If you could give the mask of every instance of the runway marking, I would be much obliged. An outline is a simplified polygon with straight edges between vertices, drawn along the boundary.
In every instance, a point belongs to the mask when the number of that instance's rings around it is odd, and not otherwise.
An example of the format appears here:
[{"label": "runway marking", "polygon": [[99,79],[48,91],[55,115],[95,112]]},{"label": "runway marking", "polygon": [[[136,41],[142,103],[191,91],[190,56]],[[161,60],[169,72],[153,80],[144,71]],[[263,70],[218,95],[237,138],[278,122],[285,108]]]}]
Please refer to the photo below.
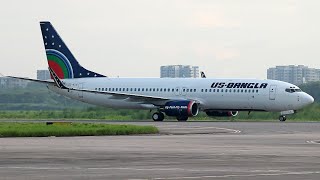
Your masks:
[{"label": "runway marking", "polygon": [[129,170],[144,171],[153,171],[157,170],[162,171],[175,171],[179,170],[183,171],[185,169],[177,168],[105,168],[101,167],[103,168],[86,168],[89,170]]},{"label": "runway marking", "polygon": [[[232,133],[241,133],[241,131],[239,130],[227,128],[215,127],[209,127],[195,126],[192,126],[188,127],[182,127],[178,128],[178,126],[176,130],[191,130],[189,129],[196,130],[207,130],[214,129],[228,131]],[[165,131],[166,130],[175,130],[171,127],[163,126],[158,126],[160,129],[161,131],[161,129]],[[192,132],[191,133],[192,135]]]},{"label": "runway marking", "polygon": [[233,129],[225,128],[214,127],[214,128],[223,130],[232,131],[232,133],[242,133],[240,132],[242,131]]},{"label": "runway marking", "polygon": [[[36,167],[24,166],[26,167],[20,166],[13,166],[9,167],[0,167],[0,169],[21,169],[40,170],[86,170],[124,170],[143,171],[178,171],[197,172],[229,172],[229,170],[206,169],[193,169],[173,168],[140,168],[120,167],[90,167],[86,168],[78,167]],[[270,172],[282,172],[279,170],[274,170],[270,169],[272,170],[259,170],[243,171],[239,171],[237,172],[243,172],[249,173],[250,171],[251,173],[256,172],[262,172],[266,173]]]},{"label": "runway marking", "polygon": [[[151,179],[158,180],[169,179],[173,180],[178,179],[196,179],[211,178],[215,178],[246,177],[271,176],[297,175],[303,175],[320,174],[320,171],[313,171],[291,172],[282,172],[279,170],[252,170],[251,173],[258,172],[263,172],[265,173],[249,174],[236,174],[216,175],[194,176],[169,177],[160,177],[156,178],[156,177],[151,178]],[[155,169],[149,168],[102,168],[92,168],[70,167],[28,167],[14,166],[12,167],[0,167],[0,169],[16,169],[37,170],[81,170],[85,169],[90,170],[126,170],[147,171],[175,171],[179,170],[184,171],[188,171],[209,172],[217,171],[217,170],[197,170],[193,169],[171,168],[153,168]],[[129,179],[132,180],[147,180],[145,179]],[[219,172],[226,172],[224,170],[220,171],[218,169],[218,173]]]},{"label": "runway marking", "polygon": [[312,144],[320,144],[320,140],[309,140],[311,141],[306,141],[307,143]]},{"label": "runway marking", "polygon": [[110,167],[112,168],[102,167],[83,168],[79,167],[27,167],[17,166],[13,166],[11,167],[0,167],[0,169],[22,169],[39,170],[70,170],[74,169],[81,170],[85,169],[88,170],[128,170],[145,171],[156,171],[154,170],[161,171],[176,171],[178,170],[183,171],[186,169],[176,168],[124,168],[118,167],[120,168],[116,168]]},{"label": "runway marking", "polygon": [[236,174],[228,175],[222,175],[204,176],[199,176],[181,177],[174,177],[156,178],[151,178],[155,180],[170,179],[194,179],[211,178],[221,178],[238,177],[248,177],[265,176],[274,176],[291,175],[303,175],[316,174],[320,174],[320,171],[313,171],[315,172],[309,171],[306,171],[302,172],[292,172],[274,173],[270,173],[252,174],[244,174],[234,175]]}]

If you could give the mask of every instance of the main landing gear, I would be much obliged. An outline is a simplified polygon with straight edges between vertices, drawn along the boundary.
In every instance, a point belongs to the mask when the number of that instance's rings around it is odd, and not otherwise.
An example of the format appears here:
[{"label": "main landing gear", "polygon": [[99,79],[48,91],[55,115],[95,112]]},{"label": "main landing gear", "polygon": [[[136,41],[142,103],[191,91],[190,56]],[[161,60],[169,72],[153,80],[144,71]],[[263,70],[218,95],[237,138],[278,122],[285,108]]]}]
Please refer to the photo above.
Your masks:
[{"label": "main landing gear", "polygon": [[178,121],[182,121],[180,122],[184,121],[187,121],[188,120],[188,116],[179,116],[177,117],[176,117]]},{"label": "main landing gear", "polygon": [[[155,112],[154,114],[153,112],[152,119],[155,121],[163,121],[164,119],[164,114],[161,112]],[[179,116],[177,117],[176,117],[178,121],[183,122],[187,121],[188,120],[188,116]]]},{"label": "main landing gear", "polygon": [[279,121],[283,122],[286,121],[286,116],[282,115],[279,116]]},{"label": "main landing gear", "polygon": [[164,119],[164,114],[161,112],[156,112],[152,115],[152,119],[155,121],[163,121]]}]

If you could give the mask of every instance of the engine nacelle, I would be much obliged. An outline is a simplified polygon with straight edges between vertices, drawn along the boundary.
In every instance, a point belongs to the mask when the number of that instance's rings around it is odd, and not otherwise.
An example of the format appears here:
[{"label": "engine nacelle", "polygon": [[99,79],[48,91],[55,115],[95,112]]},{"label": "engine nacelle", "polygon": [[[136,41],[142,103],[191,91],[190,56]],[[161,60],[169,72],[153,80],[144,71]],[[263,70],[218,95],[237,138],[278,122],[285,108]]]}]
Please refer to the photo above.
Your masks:
[{"label": "engine nacelle", "polygon": [[238,115],[238,111],[206,111],[206,114],[209,116],[224,117],[232,117],[230,116],[234,117]]},{"label": "engine nacelle", "polygon": [[171,101],[166,103],[164,107],[164,111],[167,116],[184,117],[188,117],[195,116],[198,114],[199,110],[199,106],[195,101],[191,101],[181,100],[182,101],[176,100],[178,101]]}]

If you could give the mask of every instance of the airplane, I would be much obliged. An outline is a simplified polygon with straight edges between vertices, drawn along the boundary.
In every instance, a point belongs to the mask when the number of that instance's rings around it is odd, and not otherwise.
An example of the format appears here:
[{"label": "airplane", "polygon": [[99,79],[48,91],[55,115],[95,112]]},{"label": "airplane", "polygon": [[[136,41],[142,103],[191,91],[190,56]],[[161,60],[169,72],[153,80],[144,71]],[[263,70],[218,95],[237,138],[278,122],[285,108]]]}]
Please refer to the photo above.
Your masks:
[{"label": "airplane", "polygon": [[202,71],[199,73],[201,74],[201,78],[206,78],[206,76],[204,72]]},{"label": "airplane", "polygon": [[113,108],[134,109],[146,109],[152,111],[156,111],[152,115],[153,121],[163,121],[166,116],[174,117],[179,121],[187,121],[189,117],[196,117],[201,110],[209,116],[237,116],[239,111],[249,111],[280,112],[279,121],[286,121],[286,115],[295,113],[298,110],[314,102],[313,97],[301,90],[298,86],[285,82],[274,80],[242,79],[195,78],[111,78],[87,69],[81,66],[50,22],[40,22],[41,31],[50,73],[52,80],[39,80],[27,78],[8,76],[9,77],[43,83],[47,85],[48,89],[67,97],[90,104]]}]

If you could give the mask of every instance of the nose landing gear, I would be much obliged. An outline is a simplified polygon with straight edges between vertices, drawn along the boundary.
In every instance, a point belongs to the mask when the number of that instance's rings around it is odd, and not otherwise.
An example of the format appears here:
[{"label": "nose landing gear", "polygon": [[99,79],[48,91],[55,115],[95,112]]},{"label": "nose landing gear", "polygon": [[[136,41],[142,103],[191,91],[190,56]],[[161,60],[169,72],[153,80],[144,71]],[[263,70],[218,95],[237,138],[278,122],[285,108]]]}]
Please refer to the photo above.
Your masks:
[{"label": "nose landing gear", "polygon": [[286,116],[282,115],[279,116],[279,121],[283,122],[286,121]]},{"label": "nose landing gear", "polygon": [[280,112],[279,121],[283,122],[286,121],[286,115],[288,115],[296,113],[296,111],[294,110],[288,110],[286,111],[282,111]]}]

